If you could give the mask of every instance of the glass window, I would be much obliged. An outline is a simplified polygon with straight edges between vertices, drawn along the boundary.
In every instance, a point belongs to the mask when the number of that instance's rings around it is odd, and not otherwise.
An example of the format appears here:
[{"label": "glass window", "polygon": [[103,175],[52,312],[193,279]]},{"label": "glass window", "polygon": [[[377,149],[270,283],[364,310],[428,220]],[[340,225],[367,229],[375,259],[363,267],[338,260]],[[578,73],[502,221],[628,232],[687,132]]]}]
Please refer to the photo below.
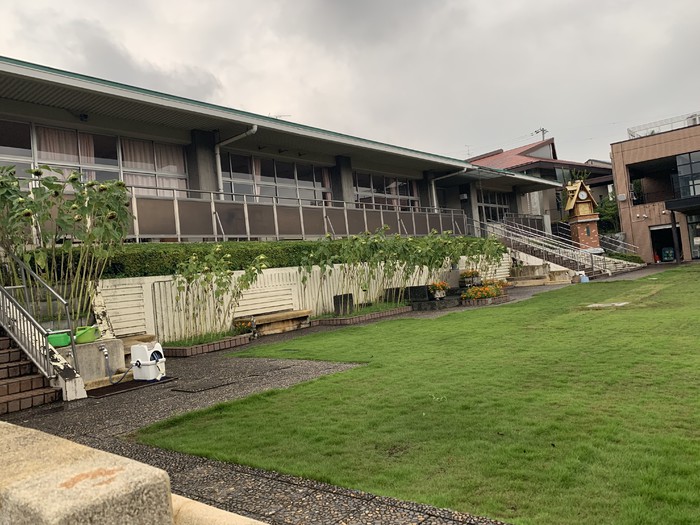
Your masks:
[{"label": "glass window", "polygon": [[678,155],[676,156],[677,164],[679,165],[686,164],[690,163],[690,155],[688,154],[681,154],[683,155]]},{"label": "glass window", "polygon": [[50,162],[57,161],[77,164],[79,161],[78,153],[77,134],[74,130],[61,129],[36,126],[37,142],[37,149],[39,160]]},{"label": "glass window", "polygon": [[367,193],[372,191],[372,185],[371,176],[368,174],[359,173],[355,173],[355,185],[358,192],[363,193]]},{"label": "glass window", "polygon": [[270,159],[260,159],[260,167],[259,180],[263,182],[273,183],[275,182],[274,171],[274,162]]},{"label": "glass window", "polygon": [[291,185],[295,185],[294,167],[294,163],[280,162],[275,162],[276,174],[276,182],[279,184]]},{"label": "glass window", "polygon": [[135,195],[148,196],[153,196],[157,195],[156,189],[156,179],[155,175],[151,174],[124,173],[124,182],[129,186],[138,186],[133,190]]},{"label": "glass window", "polygon": [[273,199],[276,195],[275,186],[258,186],[258,193],[259,197],[258,201],[262,203],[272,203]]},{"label": "glass window", "polygon": [[254,195],[254,188],[253,184],[247,184],[243,183],[235,182],[234,187],[234,193],[238,194],[249,195]]},{"label": "glass window", "polygon": [[84,133],[79,133],[78,136],[81,164],[95,165],[118,166],[117,147],[117,137]]},{"label": "glass window", "polygon": [[678,168],[678,172],[679,176],[688,175],[692,172],[691,170],[691,166],[690,164],[687,164],[683,165],[679,165]]},{"label": "glass window", "polygon": [[5,121],[0,121],[0,155],[27,157],[31,157],[31,138],[30,125],[26,123],[22,123]]},{"label": "glass window", "polygon": [[300,188],[302,187],[306,188],[310,187],[314,187],[315,184],[313,167],[309,165],[297,165],[296,169],[297,171],[297,176],[298,184]]},{"label": "glass window", "polygon": [[239,155],[231,154],[230,157],[232,177],[238,180],[252,180],[251,160],[250,157]]},{"label": "glass window", "polygon": [[690,161],[693,162],[700,162],[700,151],[698,151],[690,153]]},{"label": "glass window", "polygon": [[185,179],[165,176],[157,176],[157,183],[159,188],[158,194],[159,196],[170,197],[176,196],[178,198],[182,198],[186,197],[186,193],[183,191],[171,191],[175,189],[182,190],[187,190],[187,184]]},{"label": "glass window", "polygon": [[156,168],[158,172],[178,174],[185,174],[186,172],[184,154],[182,146],[173,144],[166,144],[156,143],[155,146],[156,164]]},{"label": "glass window", "polygon": [[133,169],[149,171],[155,171],[155,165],[153,143],[149,141],[123,138],[121,141],[122,151],[122,161],[125,169]]},{"label": "glass window", "polygon": [[279,198],[278,202],[281,204],[286,204],[290,205],[293,204],[297,204],[297,191],[295,187],[283,186],[277,186],[277,194]]},{"label": "glass window", "polygon": [[94,181],[101,182],[113,180],[119,180],[119,172],[114,171],[94,170],[89,170],[83,169],[84,179],[87,181]]},{"label": "glass window", "polygon": [[299,198],[301,199],[302,205],[314,205],[316,200],[318,200],[315,190],[311,189],[299,188]]}]

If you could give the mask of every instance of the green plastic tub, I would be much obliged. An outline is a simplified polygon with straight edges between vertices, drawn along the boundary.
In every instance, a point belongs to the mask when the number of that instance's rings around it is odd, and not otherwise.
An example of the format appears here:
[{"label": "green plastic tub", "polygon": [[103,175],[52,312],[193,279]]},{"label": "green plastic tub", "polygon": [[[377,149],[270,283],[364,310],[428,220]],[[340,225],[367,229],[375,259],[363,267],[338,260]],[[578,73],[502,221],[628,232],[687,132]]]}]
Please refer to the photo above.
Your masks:
[{"label": "green plastic tub", "polygon": [[97,326],[85,326],[76,328],[75,341],[76,344],[81,344],[90,343],[100,338],[100,332]]},{"label": "green plastic tub", "polygon": [[54,348],[58,348],[68,346],[71,342],[69,333],[57,333],[48,335],[48,341]]}]

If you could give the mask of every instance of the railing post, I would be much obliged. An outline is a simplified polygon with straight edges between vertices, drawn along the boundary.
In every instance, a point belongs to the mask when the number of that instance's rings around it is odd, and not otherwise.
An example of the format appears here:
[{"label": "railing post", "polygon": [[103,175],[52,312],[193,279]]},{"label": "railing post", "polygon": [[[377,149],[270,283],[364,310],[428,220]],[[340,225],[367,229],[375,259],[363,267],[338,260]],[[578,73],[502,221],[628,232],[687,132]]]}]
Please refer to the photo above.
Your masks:
[{"label": "railing post", "polygon": [[137,201],[134,188],[132,188],[131,199],[132,213],[133,219],[134,233],[137,243],[141,242],[140,241],[140,230],[138,216]]},{"label": "railing post", "polygon": [[212,229],[214,236],[215,242],[218,242],[218,230],[216,222],[216,212],[214,198],[214,193],[210,191],[210,208],[212,225]]},{"label": "railing post", "polygon": [[177,193],[173,190],[173,201],[174,215],[175,221],[176,235],[178,242],[181,242],[181,228],[179,210],[179,202],[177,197]]},{"label": "railing post", "polygon": [[[343,201],[344,219],[345,223],[345,227],[346,237],[350,235],[348,216],[347,206],[347,202]],[[366,215],[365,216],[365,228],[367,228]]]},{"label": "railing post", "polygon": [[298,206],[299,210],[300,225],[301,235],[303,240],[306,240],[305,233],[304,216],[303,212],[303,208],[301,199],[297,199]]},{"label": "railing post", "polygon": [[273,196],[273,212],[275,231],[275,239],[279,241],[279,226],[278,222],[277,203],[277,198]]},{"label": "railing post", "polygon": [[243,196],[243,203],[244,217],[246,236],[246,238],[249,242],[251,238],[250,229],[249,215],[247,197],[245,193]]}]

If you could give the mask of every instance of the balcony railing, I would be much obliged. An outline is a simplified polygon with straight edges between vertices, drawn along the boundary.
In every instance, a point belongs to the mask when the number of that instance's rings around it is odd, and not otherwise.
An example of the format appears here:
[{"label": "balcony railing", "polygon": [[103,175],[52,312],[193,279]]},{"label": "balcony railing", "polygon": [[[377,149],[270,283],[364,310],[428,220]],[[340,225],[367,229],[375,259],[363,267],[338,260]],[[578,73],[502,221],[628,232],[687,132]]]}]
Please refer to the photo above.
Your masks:
[{"label": "balcony railing", "polygon": [[303,199],[232,194],[191,190],[158,190],[159,196],[138,194],[141,188],[153,192],[152,188],[129,187],[134,217],[130,237],[138,242],[149,239],[198,240],[315,239],[329,234],[341,237],[378,229],[386,224],[390,233],[415,236],[428,235],[432,230],[467,235],[472,229],[465,213],[458,209],[442,209],[408,206],[404,204],[374,204],[337,201],[320,201],[312,203]]}]

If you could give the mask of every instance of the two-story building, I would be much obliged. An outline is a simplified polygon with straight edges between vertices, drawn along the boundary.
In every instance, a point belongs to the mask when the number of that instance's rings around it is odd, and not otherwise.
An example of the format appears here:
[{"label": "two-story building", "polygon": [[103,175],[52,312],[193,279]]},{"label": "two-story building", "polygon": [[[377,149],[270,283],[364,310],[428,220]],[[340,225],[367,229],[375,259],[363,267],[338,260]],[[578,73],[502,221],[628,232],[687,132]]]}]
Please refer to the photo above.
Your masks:
[{"label": "two-story building", "polygon": [[622,230],[627,234],[627,241],[639,246],[639,254],[646,262],[700,259],[700,115],[693,113],[635,127],[628,130],[629,139],[612,145],[613,174]]},{"label": "two-story building", "polygon": [[534,176],[478,166],[465,161],[334,132],[198,101],[6,58],[0,56],[0,165],[15,165],[18,171],[50,164],[64,173],[79,171],[88,180],[122,179],[131,189],[134,218],[131,236],[134,240],[271,239],[295,239],[320,237],[328,233],[342,236],[388,226],[393,233],[421,235],[434,230],[473,233],[472,219],[482,216],[480,210],[506,206],[513,212],[519,212],[514,196],[559,186],[556,182]]}]

